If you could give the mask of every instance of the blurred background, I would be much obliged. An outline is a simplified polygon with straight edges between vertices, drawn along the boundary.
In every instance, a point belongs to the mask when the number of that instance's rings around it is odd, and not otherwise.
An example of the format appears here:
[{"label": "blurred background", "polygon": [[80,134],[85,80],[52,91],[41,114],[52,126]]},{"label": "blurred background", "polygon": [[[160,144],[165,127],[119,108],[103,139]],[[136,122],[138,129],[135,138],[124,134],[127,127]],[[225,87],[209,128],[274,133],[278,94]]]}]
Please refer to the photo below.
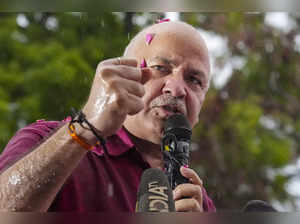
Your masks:
[{"label": "blurred background", "polygon": [[209,48],[212,65],[213,80],[200,116],[200,123],[193,131],[192,166],[200,175],[209,194],[219,209],[241,209],[248,200],[259,199],[267,201],[282,211],[294,211],[300,209],[300,162],[299,158],[300,148],[300,100],[300,38],[300,13],[121,13],[108,13],[90,14],[89,13],[0,13],[0,153],[17,130],[39,119],[54,120],[61,120],[70,114],[70,107],[81,108],[87,98],[97,64],[104,59],[121,56],[126,45],[139,30],[161,18],[186,21],[201,32]]}]

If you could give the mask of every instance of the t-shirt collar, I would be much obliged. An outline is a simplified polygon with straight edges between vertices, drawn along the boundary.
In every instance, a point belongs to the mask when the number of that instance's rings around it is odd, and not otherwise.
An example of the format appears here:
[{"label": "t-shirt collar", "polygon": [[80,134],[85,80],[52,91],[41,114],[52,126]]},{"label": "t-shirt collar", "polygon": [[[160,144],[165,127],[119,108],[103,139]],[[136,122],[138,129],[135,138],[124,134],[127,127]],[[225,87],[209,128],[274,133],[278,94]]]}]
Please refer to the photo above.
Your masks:
[{"label": "t-shirt collar", "polygon": [[[130,148],[134,147],[134,145],[132,141],[126,131],[124,127],[122,127],[122,128],[118,130],[116,134],[111,136],[107,138],[106,143],[107,150],[109,155],[114,156],[119,156],[128,151],[129,151]],[[93,152],[100,156],[104,155],[104,151],[102,147],[100,146],[93,150]]]}]

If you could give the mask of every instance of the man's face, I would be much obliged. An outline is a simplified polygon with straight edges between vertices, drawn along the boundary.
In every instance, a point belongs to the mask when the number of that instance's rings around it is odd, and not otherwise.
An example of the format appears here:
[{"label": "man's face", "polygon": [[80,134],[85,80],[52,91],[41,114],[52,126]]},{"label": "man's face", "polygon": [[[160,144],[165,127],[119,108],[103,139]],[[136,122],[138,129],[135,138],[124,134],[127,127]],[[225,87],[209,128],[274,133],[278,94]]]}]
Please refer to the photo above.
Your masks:
[{"label": "man's face", "polygon": [[143,98],[145,106],[143,110],[128,120],[134,122],[136,127],[133,134],[156,143],[160,142],[162,135],[163,125],[167,117],[175,113],[182,113],[187,117],[193,128],[198,121],[198,117],[207,91],[209,86],[209,75],[210,69],[208,56],[203,42],[200,42],[198,38],[184,34],[173,35],[165,34],[156,34],[154,39],[150,45],[140,49],[138,58],[140,61],[144,58],[147,63],[147,67],[150,68],[151,78],[145,85],[146,93]]}]

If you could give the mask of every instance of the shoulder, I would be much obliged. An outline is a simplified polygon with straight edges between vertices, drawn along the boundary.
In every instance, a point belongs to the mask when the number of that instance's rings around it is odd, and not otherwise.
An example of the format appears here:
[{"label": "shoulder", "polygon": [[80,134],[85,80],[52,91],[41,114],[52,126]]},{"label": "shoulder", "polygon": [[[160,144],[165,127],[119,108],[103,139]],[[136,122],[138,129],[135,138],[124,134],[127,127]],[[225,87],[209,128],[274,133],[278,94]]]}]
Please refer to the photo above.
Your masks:
[{"label": "shoulder", "polygon": [[16,132],[15,136],[9,141],[2,153],[0,157],[0,172],[6,167],[7,167],[14,162],[21,158],[28,153],[39,143],[46,137],[50,135],[59,127],[65,123],[60,121],[48,121],[40,120],[27,126],[23,128]]}]

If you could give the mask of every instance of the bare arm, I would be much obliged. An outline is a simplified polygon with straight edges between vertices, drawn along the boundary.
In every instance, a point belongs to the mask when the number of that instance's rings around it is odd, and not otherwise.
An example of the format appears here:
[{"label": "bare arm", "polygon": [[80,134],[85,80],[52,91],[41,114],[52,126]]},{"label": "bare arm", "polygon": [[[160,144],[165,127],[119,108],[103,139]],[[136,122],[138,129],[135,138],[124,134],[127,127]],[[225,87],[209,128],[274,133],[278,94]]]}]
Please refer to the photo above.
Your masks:
[{"label": "bare arm", "polygon": [[[49,207],[60,189],[67,178],[83,157],[87,151],[81,148],[77,143],[73,141],[67,131],[68,127],[65,125],[58,130],[53,135],[37,148],[3,172],[0,176],[0,211],[46,211]],[[76,126],[77,132],[84,136],[89,133],[83,134],[87,131],[80,130],[80,126]]]},{"label": "bare arm", "polygon": [[[69,134],[67,124],[58,130],[48,139],[29,154],[18,161],[9,168],[0,174],[0,211],[47,211],[59,190],[83,157],[84,157],[87,151],[79,146],[72,138]],[[144,88],[141,82],[143,78],[141,69],[137,68],[137,61],[134,59],[123,59],[122,60],[110,59],[99,64],[90,93],[89,99],[83,109],[84,114],[89,122],[93,124],[95,128],[102,131],[104,137],[111,135],[117,131],[122,125],[125,119],[128,114],[132,115],[139,112],[143,107],[143,103],[141,98],[144,94]],[[91,144],[95,143],[96,139],[90,131],[83,129],[77,123],[76,128],[77,134]],[[147,70],[143,71],[146,75]]]}]

